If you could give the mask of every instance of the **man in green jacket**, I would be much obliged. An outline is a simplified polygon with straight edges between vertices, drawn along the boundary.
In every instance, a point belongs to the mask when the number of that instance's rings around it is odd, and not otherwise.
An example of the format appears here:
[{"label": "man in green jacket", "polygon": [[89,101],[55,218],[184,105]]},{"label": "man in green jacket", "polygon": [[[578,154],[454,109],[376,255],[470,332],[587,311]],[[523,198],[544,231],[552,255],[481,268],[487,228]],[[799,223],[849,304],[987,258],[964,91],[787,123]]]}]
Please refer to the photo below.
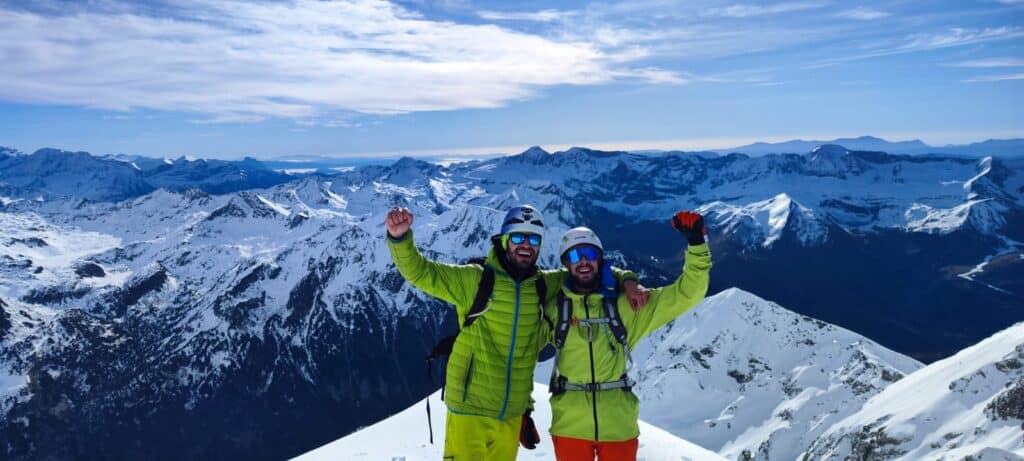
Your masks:
[{"label": "man in green jacket", "polygon": [[[388,246],[397,269],[414,286],[430,295],[455,305],[459,325],[466,325],[485,267],[494,272],[493,291],[484,309],[456,337],[446,369],[446,403],[447,409],[444,461],[510,461],[515,459],[524,422],[523,415],[530,405],[533,373],[539,352],[546,343],[542,334],[542,326],[546,321],[542,307],[549,299],[538,299],[537,281],[543,279],[545,286],[552,287],[547,297],[552,298],[567,276],[566,270],[540,271],[536,265],[545,229],[541,213],[528,204],[511,209],[503,221],[500,234],[491,237],[492,247],[483,266],[477,264],[453,265],[428,260],[420,254],[413,242],[412,230],[413,214],[405,207],[390,210],[386,221]],[[634,274],[620,272],[616,275],[633,302],[646,301],[646,292],[638,287]]]},{"label": "man in green jacket", "polygon": [[547,305],[546,316],[555,327],[551,341],[557,347],[551,385],[552,426],[551,430],[557,461],[627,461],[636,460],[639,431],[638,422],[639,402],[631,390],[634,383],[627,374],[627,365],[631,360],[629,352],[641,339],[695,306],[704,298],[708,285],[711,260],[702,215],[680,211],[672,219],[673,226],[687,238],[689,245],[682,274],[673,285],[650,290],[649,302],[643,310],[633,311],[625,297],[616,295],[601,284],[603,247],[595,233],[584,227],[569,230],[562,239],[560,252],[563,264],[572,274],[559,295]]}]

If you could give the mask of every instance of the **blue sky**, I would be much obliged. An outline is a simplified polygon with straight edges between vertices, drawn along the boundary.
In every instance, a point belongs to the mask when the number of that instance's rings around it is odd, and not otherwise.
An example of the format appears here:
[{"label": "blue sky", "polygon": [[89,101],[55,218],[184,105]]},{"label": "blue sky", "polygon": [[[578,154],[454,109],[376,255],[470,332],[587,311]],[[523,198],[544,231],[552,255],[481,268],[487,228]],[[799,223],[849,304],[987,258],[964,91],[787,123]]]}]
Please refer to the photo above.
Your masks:
[{"label": "blue sky", "polygon": [[443,154],[518,152],[535,143],[553,150],[572,145],[624,149],[723,148],[760,140],[817,139],[868,134],[899,140],[918,138],[935,145],[1024,136],[1024,0],[884,1],[801,0],[777,2],[730,1],[522,2],[430,1],[368,2],[170,0],[144,3],[115,0],[0,2],[0,144],[28,152],[47,146],[99,153],[236,158],[245,155],[268,158],[292,155]]}]

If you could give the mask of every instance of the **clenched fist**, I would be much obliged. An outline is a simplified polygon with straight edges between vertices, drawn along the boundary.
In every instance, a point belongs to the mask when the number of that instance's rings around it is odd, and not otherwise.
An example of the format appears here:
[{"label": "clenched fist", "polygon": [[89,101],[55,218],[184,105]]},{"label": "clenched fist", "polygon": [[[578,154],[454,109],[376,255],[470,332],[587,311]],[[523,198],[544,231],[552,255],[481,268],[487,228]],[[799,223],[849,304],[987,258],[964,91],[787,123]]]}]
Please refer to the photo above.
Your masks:
[{"label": "clenched fist", "polygon": [[685,237],[690,245],[697,245],[705,243],[705,236],[708,234],[704,224],[704,219],[702,215],[698,213],[689,211],[680,211],[672,217],[671,222],[672,226]]},{"label": "clenched fist", "polygon": [[394,239],[401,239],[411,227],[414,217],[411,211],[406,208],[396,207],[389,211],[385,222],[389,236]]}]

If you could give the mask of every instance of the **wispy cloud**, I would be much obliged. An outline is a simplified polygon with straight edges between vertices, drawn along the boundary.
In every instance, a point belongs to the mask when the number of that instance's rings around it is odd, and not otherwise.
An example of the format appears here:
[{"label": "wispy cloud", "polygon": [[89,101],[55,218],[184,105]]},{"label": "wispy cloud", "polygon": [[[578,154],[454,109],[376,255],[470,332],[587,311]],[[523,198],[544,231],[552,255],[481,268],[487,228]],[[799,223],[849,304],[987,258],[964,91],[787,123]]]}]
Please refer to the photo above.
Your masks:
[{"label": "wispy cloud", "polygon": [[907,42],[893,51],[907,51],[926,50],[976,44],[985,42],[1015,38],[1024,36],[1024,29],[1017,27],[1004,27],[992,27],[980,29],[954,28],[942,33],[920,33],[909,36]]},{"label": "wispy cloud", "polygon": [[717,7],[706,10],[704,16],[716,17],[743,18],[776,14],[821,8],[828,4],[821,2],[786,2],[782,3],[765,5],[755,4],[735,4],[725,7]]},{"label": "wispy cloud", "polygon": [[1016,58],[988,58],[984,59],[961,61],[950,65],[957,67],[980,68],[1022,67],[1024,67],[1024,59]]},{"label": "wispy cloud", "polygon": [[[632,59],[628,54],[609,55],[598,43],[561,40],[490,25],[478,25],[430,20],[393,4],[368,0],[325,2],[307,0],[264,2],[181,0],[165,5],[158,18],[151,8],[136,8],[125,2],[103,2],[104,8],[58,13],[30,11],[0,6],[0,56],[4,56],[4,69],[0,73],[0,99],[18,102],[76,105],[116,110],[149,109],[207,114],[206,123],[243,122],[267,118],[330,119],[335,112],[392,113],[500,107],[508,102],[532,97],[537,87],[610,83]],[[657,83],[670,79],[665,73],[647,73]]]},{"label": "wispy cloud", "polygon": [[996,82],[1001,81],[1024,80],[1024,73],[1017,73],[1013,74],[995,75],[986,76],[982,76],[964,80],[964,82],[974,83],[981,82]]},{"label": "wispy cloud", "polygon": [[546,9],[541,11],[529,12],[513,12],[491,11],[487,10],[478,12],[478,16],[486,20],[501,21],[525,21],[548,22],[564,20],[579,14],[577,11],[564,11],[552,9]]},{"label": "wispy cloud", "polygon": [[907,36],[898,44],[883,45],[876,49],[868,52],[826,59],[803,68],[819,68],[837,65],[842,63],[865,59],[909,53],[921,52],[1018,38],[1024,36],[1024,29],[1017,27],[1011,27],[1004,26],[978,29],[960,28],[952,28],[940,33],[915,33]]},{"label": "wispy cloud", "polygon": [[653,67],[625,70],[616,72],[616,76],[626,78],[634,78],[641,79],[648,82],[658,84],[663,84],[678,85],[690,83],[692,79],[677,72],[670,71]]},{"label": "wispy cloud", "polygon": [[868,21],[880,19],[891,15],[887,12],[861,7],[852,9],[843,11],[836,14],[837,17],[849,19]]}]

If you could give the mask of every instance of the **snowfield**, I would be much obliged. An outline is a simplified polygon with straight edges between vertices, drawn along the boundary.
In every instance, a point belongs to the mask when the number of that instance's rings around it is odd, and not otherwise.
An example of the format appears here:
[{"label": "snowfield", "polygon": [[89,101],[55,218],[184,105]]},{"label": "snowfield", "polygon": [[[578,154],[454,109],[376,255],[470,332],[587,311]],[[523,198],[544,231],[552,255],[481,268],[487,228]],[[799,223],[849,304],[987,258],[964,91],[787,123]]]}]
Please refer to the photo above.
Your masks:
[{"label": "snowfield", "polygon": [[[438,391],[429,396],[434,433],[434,443],[430,445],[426,413],[426,399],[385,420],[295,458],[294,461],[333,461],[338,460],[355,461],[400,460],[405,461],[442,460],[446,408]],[[725,461],[723,457],[673,435],[656,427],[640,421],[640,445],[637,461]],[[541,444],[534,450],[519,449],[517,461],[555,460],[550,435],[546,433],[546,428],[550,427],[551,413],[546,385],[535,383],[532,396],[536,403],[533,417],[541,436]]]}]

